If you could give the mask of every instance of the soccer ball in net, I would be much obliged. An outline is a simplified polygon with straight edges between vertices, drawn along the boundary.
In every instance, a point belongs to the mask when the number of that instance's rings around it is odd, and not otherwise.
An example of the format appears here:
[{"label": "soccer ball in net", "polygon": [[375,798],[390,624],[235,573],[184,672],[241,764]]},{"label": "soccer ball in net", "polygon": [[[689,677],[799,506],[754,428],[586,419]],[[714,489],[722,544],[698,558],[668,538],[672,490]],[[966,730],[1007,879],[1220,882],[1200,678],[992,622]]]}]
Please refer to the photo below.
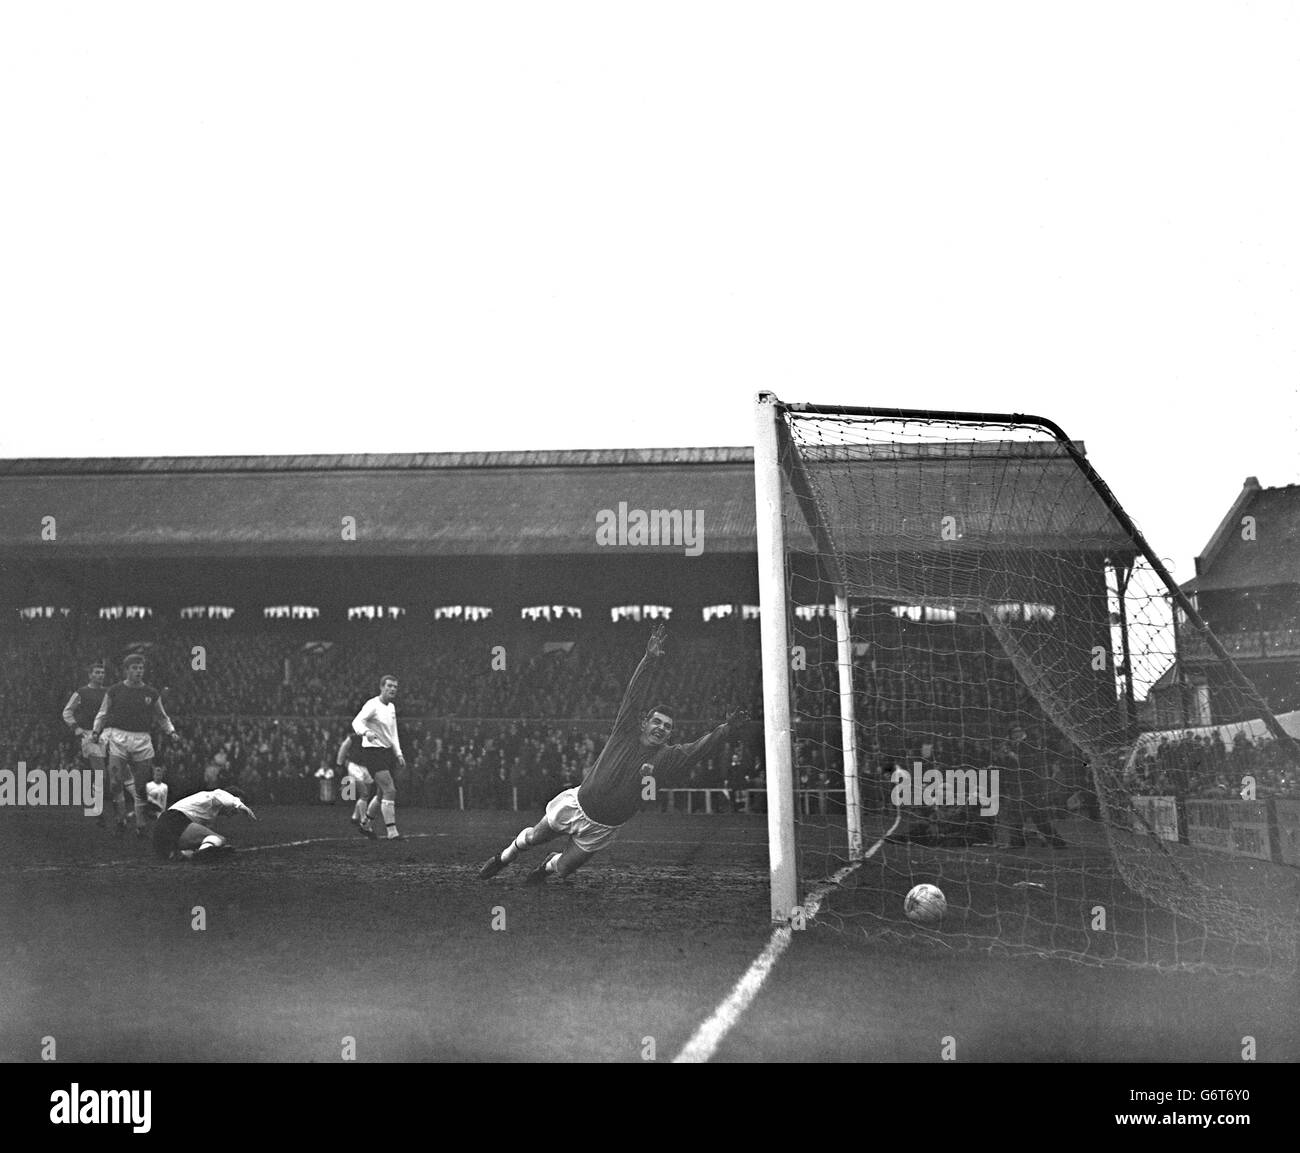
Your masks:
[{"label": "soccer ball in net", "polygon": [[908,918],[917,923],[924,924],[932,924],[938,922],[946,912],[947,904],[943,892],[935,885],[924,883],[911,888],[904,901],[904,910]]}]

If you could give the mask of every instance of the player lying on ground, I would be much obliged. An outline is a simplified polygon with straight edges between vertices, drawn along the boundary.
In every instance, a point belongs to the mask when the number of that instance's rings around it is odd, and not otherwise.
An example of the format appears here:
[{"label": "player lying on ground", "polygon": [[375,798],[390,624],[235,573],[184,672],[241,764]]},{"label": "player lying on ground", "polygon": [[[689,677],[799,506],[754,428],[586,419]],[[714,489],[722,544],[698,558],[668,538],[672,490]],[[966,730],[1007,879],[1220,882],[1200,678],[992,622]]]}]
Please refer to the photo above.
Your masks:
[{"label": "player lying on ground", "polygon": [[148,802],[147,784],[153,777],[154,747],[150,732],[155,722],[170,736],[176,736],[176,728],[164,709],[159,691],[143,681],[145,659],[137,654],[127,657],[123,664],[126,679],[106,689],[92,726],[91,740],[98,743],[102,735],[107,751],[110,777],[125,773],[129,764],[134,779],[132,794],[137,837],[143,837],[145,808]]},{"label": "player lying on ground", "polygon": [[355,737],[351,753],[373,777],[378,791],[364,811],[364,816],[357,826],[359,832],[368,837],[375,838],[372,822],[381,811],[389,840],[400,839],[395,816],[396,790],[392,775],[395,768],[405,766],[398,733],[394,701],[399,685],[397,677],[387,673],[380,679],[380,694],[367,701],[351,724]]},{"label": "player lying on ground", "polygon": [[[364,823],[368,823],[368,806],[374,782],[369,770],[352,757],[351,752],[354,741],[360,748],[360,741],[350,733],[342,742],[338,751],[336,763],[340,771],[339,775],[342,781],[351,780],[351,790],[356,799],[350,820],[359,827]],[[348,786],[341,784],[344,800],[348,799]]]},{"label": "player lying on ground", "polygon": [[240,790],[217,789],[193,794],[175,803],[158,818],[154,831],[153,846],[157,855],[164,860],[194,859],[199,860],[214,859],[234,851],[225,838],[210,827],[220,817],[237,812],[246,813],[252,820],[257,820],[256,815],[246,804]]},{"label": "player lying on ground", "polygon": [[619,829],[638,811],[646,784],[658,775],[676,773],[710,754],[745,717],[740,710],[731,711],[723,724],[689,745],[668,745],[674,725],[670,711],[657,706],[646,709],[655,667],[663,654],[665,630],[661,624],[652,633],[644,656],[629,683],[607,744],[580,786],[561,791],[547,806],[544,818],[533,827],[522,830],[514,840],[480,868],[480,878],[489,879],[527,849],[567,834],[570,842],[563,851],[554,853],[526,877],[527,884],[541,884],[551,875],[566,877],[615,840]]}]

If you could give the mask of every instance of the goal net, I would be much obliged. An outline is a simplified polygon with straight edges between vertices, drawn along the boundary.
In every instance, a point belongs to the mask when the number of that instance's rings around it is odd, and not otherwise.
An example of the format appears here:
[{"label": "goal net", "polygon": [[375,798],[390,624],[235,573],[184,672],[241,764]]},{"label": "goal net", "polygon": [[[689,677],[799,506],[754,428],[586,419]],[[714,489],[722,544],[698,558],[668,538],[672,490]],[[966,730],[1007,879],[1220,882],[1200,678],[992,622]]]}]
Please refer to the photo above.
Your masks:
[{"label": "goal net", "polygon": [[[1296,745],[1224,652],[1075,442],[1043,419],[787,405],[760,397],[756,460],[763,604],[765,696],[774,919],[815,896],[819,923],[921,946],[1068,957],[1082,962],[1278,974],[1294,970],[1300,870],[1278,827],[1278,794],[1295,775]],[[904,896],[923,881],[944,891],[948,911],[938,923],[914,924],[904,914]]]}]

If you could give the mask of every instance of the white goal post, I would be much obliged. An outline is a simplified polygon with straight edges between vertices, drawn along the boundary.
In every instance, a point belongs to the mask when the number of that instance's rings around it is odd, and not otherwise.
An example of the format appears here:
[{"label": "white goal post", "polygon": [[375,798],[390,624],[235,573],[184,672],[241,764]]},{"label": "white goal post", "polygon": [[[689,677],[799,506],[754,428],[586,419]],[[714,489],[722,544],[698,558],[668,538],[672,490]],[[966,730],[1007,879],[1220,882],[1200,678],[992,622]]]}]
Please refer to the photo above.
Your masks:
[{"label": "white goal post", "polygon": [[757,552],[758,556],[765,743],[764,749],[771,890],[771,921],[787,924],[798,901],[794,807],[793,734],[790,688],[789,626],[785,569],[785,532],[778,435],[779,405],[773,393],[760,394],[756,414],[755,462]]},{"label": "white goal post", "polygon": [[[756,516],[765,718],[765,755],[773,922],[787,923],[798,900],[794,807],[794,734],[790,689],[791,639],[787,593],[785,521],[783,498],[782,458],[793,470],[799,467],[797,459],[781,451],[780,403],[773,393],[763,393],[758,396],[755,453]],[[838,658],[838,683],[849,860],[857,861],[862,855],[861,803],[858,777],[855,703],[849,598],[842,580],[835,585],[834,617]],[[793,485],[800,493],[808,490],[797,475]],[[810,527],[819,532],[816,519]]]}]

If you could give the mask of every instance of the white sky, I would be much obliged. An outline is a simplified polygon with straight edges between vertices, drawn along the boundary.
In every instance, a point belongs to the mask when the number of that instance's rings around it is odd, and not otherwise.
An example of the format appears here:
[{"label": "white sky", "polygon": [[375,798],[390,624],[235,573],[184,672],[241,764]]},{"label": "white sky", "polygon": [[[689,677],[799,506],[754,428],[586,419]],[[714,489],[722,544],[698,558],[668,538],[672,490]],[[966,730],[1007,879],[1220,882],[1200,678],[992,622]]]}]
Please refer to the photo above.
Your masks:
[{"label": "white sky", "polygon": [[1182,579],[1250,473],[1269,486],[1300,482],[1300,12],[1292,3],[653,3],[49,3],[0,6],[0,374],[5,396],[0,456],[427,451],[752,443],[752,396],[766,388],[789,400],[1038,412],[1087,442],[1090,457]]}]

